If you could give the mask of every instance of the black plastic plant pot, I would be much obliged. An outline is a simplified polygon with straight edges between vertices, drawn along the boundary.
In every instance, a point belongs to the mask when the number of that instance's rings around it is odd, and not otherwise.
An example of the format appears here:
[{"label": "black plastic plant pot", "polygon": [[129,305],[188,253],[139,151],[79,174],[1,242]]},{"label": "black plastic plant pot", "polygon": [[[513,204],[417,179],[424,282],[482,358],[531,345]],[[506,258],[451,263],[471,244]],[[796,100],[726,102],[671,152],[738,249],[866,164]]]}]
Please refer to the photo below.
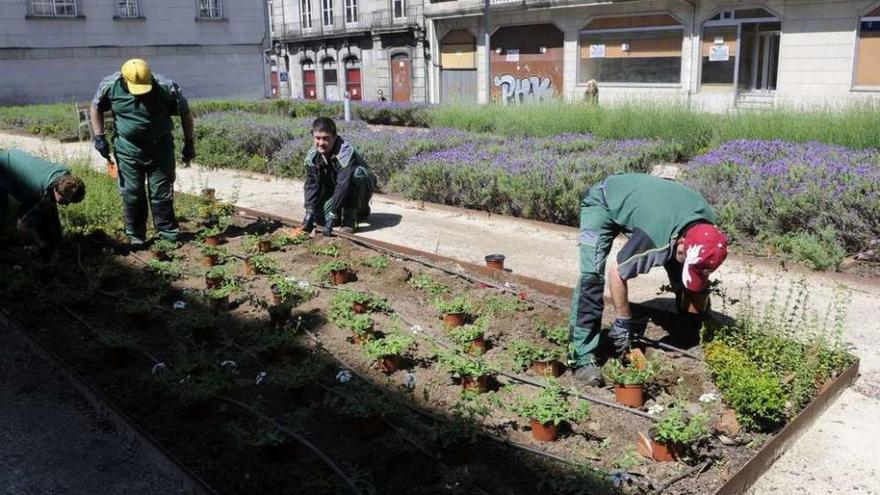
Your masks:
[{"label": "black plastic plant pot", "polygon": [[504,262],[506,257],[502,254],[491,254],[486,256],[485,257],[485,262],[487,267],[498,270],[504,270]]}]

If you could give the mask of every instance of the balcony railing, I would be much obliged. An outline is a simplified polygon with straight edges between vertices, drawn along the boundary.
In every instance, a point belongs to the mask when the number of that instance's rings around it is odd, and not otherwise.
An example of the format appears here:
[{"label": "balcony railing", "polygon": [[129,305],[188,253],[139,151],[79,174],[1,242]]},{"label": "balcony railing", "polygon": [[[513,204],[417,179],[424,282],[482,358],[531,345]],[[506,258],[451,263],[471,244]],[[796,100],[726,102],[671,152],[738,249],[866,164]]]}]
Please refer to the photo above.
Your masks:
[{"label": "balcony railing", "polygon": [[345,15],[334,16],[331,23],[325,24],[323,17],[314,19],[311,26],[304,25],[300,22],[283,24],[283,28],[277,30],[278,34],[288,39],[316,38],[365,32],[377,30],[391,30],[397,28],[403,29],[422,25],[423,21],[422,5],[408,6],[401,16],[395,16],[391,9],[383,9],[370,12],[359,12],[356,20],[349,22]]}]

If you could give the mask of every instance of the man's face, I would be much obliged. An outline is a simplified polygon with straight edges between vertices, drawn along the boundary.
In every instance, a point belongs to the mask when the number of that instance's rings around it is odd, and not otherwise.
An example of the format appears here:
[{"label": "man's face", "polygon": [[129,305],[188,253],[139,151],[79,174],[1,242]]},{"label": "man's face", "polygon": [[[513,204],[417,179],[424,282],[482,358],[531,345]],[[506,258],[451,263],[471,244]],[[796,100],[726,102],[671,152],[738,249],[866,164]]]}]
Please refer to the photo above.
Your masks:
[{"label": "man's face", "polygon": [[336,136],[323,131],[313,131],[313,138],[315,147],[319,153],[326,155],[332,150],[335,143]]}]

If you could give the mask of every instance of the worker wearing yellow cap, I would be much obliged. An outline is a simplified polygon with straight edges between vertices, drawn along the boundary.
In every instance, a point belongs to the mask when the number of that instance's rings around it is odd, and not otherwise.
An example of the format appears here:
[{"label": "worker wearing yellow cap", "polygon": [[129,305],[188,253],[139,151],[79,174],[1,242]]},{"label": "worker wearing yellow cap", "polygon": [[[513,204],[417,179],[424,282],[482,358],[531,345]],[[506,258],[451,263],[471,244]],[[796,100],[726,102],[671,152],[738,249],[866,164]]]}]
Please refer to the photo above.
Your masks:
[{"label": "worker wearing yellow cap", "polygon": [[186,99],[176,84],[160,75],[152,73],[147,63],[140,59],[130,59],[123,64],[120,71],[108,76],[101,81],[91,106],[91,120],[95,137],[94,144],[99,153],[109,161],[111,156],[110,147],[104,135],[104,112],[113,111],[115,131],[114,149],[119,171],[119,182],[123,198],[125,230],[133,249],[143,248],[147,242],[146,229],[148,199],[155,227],[161,237],[168,240],[176,240],[179,230],[173,207],[173,184],[175,177],[175,167],[172,114],[180,116],[184,137],[181,160],[188,164],[195,156],[193,134],[193,118]]}]

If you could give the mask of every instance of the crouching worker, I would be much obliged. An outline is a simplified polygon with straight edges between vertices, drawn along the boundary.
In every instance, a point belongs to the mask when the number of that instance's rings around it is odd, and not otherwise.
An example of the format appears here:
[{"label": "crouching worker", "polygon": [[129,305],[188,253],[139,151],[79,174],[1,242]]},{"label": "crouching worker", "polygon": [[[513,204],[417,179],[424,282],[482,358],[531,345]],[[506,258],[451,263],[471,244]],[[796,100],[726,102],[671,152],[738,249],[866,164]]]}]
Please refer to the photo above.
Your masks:
[{"label": "crouching worker", "polygon": [[610,176],[592,187],[581,202],[578,243],[580,254],[580,277],[574,292],[570,313],[571,351],[575,379],[584,385],[595,386],[602,384],[602,375],[596,363],[596,351],[600,342],[606,260],[616,236],[622,232],[630,238],[609,265],[608,276],[616,317],[608,336],[616,354],[621,357],[644,333],[647,321],[632,319],[628,297],[628,280],[659,266],[665,267],[675,294],[679,312],[700,312],[705,310],[708,302],[708,276],[722,264],[728,253],[728,239],[715,226],[717,216],[705,199],[697,192],[680,184],[646,174],[620,174]]},{"label": "crouching worker", "polygon": [[18,232],[23,239],[34,243],[39,247],[41,256],[47,257],[61,244],[62,232],[57,206],[81,202],[85,195],[85,186],[79,178],[73,176],[69,169],[15,149],[0,151],[0,232],[5,231],[9,215],[9,199],[10,194],[20,205],[16,215]]},{"label": "crouching worker", "polygon": [[342,232],[350,234],[355,232],[359,222],[367,219],[370,214],[369,203],[377,182],[376,177],[353,146],[338,136],[336,126],[332,119],[322,117],[314,120],[311,131],[315,147],[307,154],[305,161],[306,175],[304,187],[304,205],[306,212],[301,229],[306,232],[311,232],[317,224],[323,225],[323,235],[332,235],[333,228],[339,224]]}]

